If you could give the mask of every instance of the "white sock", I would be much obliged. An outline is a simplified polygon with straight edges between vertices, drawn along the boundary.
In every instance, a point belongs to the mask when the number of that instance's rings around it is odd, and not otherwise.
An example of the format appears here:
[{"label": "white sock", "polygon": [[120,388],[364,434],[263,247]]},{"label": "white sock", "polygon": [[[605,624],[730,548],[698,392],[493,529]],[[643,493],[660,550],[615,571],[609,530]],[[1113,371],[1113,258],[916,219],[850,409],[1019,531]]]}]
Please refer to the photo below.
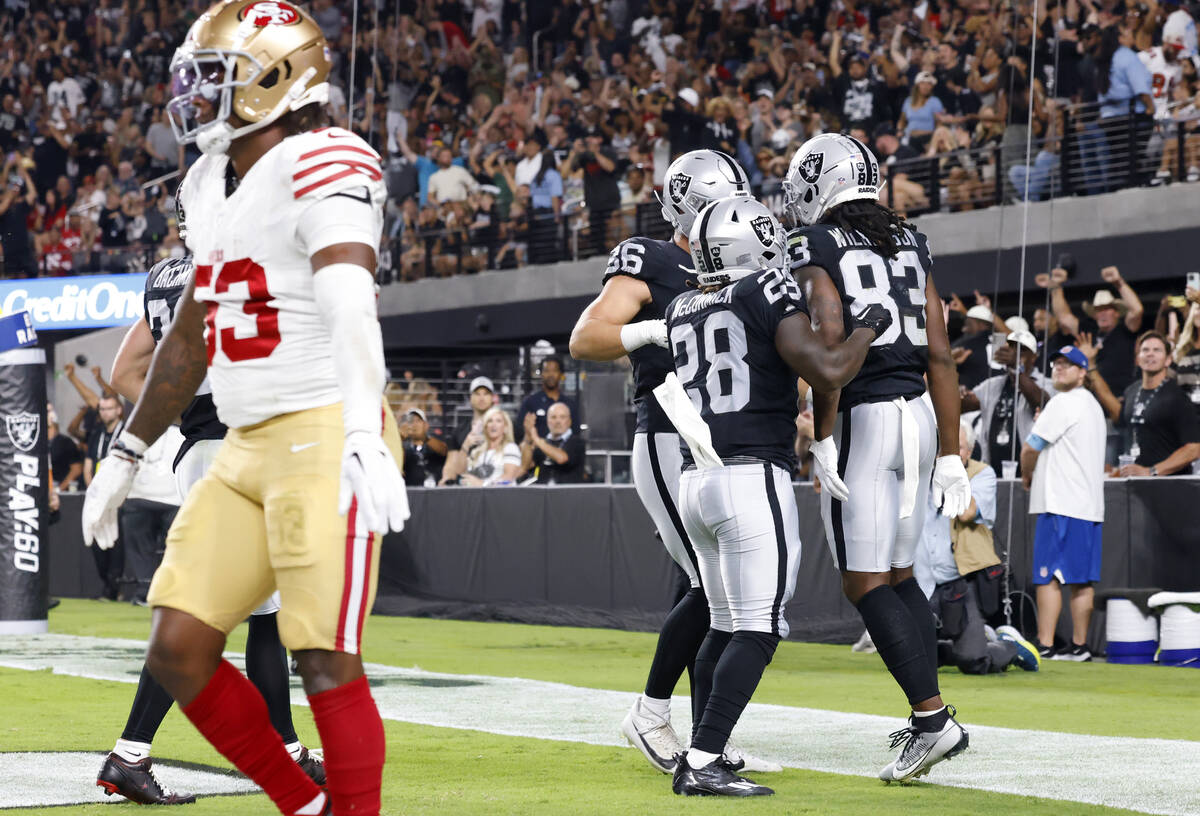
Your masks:
[{"label": "white sock", "polygon": [[670,720],[670,699],[658,699],[642,695],[640,699],[640,706],[642,710],[655,715],[661,718]]},{"label": "white sock", "polygon": [[296,816],[318,816],[323,812],[326,801],[326,796],[323,792],[303,807],[295,811]]},{"label": "white sock", "polygon": [[287,751],[288,751],[294,761],[298,761],[302,750],[303,750],[303,745],[298,741],[284,745]]},{"label": "white sock", "polygon": [[913,710],[912,714],[915,717],[920,718],[932,716],[940,713],[946,710],[946,706],[944,706],[936,710],[928,711],[921,711]]},{"label": "white sock", "polygon": [[151,748],[151,744],[130,741],[119,738],[114,747],[113,752],[125,761],[133,763],[139,762],[150,755]]},{"label": "white sock", "polygon": [[694,769],[700,768],[710,764],[721,756],[717,754],[701,751],[695,748],[690,748],[687,753],[687,761],[689,766]]}]

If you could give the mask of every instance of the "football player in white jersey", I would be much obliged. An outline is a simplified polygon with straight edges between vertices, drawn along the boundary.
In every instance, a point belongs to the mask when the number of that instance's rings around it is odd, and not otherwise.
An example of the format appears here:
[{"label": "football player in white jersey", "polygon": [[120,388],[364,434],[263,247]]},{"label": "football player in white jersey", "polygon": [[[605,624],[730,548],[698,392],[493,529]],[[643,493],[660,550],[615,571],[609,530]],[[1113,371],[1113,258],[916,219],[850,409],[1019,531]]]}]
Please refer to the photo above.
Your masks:
[{"label": "football player in white jersey", "polygon": [[[385,745],[382,723],[366,682],[360,655],[363,623],[375,596],[379,534],[401,529],[409,511],[400,472],[401,442],[382,395],[385,375],[373,280],[385,196],[378,155],[355,134],[322,125],[322,106],[328,99],[329,50],[317,24],[305,13],[282,0],[222,0],[197,19],[172,60],[171,122],[181,143],[196,143],[204,154],[188,174],[182,203],[189,216],[188,244],[197,264],[172,326],[155,352],[142,396],[87,494],[83,515],[84,539],[106,541],[116,536],[116,508],[125,496],[142,453],[190,401],[207,372],[219,418],[230,429],[207,474],[193,487],[170,532],[165,556],[149,592],[153,623],[147,662],[151,671],[207,740],[263,789],[285,816],[379,813]],[[276,590],[280,593],[279,636],[296,657],[325,752],[328,792],[321,790],[292,760],[270,722],[263,699],[245,677],[221,657],[228,632]]]}]

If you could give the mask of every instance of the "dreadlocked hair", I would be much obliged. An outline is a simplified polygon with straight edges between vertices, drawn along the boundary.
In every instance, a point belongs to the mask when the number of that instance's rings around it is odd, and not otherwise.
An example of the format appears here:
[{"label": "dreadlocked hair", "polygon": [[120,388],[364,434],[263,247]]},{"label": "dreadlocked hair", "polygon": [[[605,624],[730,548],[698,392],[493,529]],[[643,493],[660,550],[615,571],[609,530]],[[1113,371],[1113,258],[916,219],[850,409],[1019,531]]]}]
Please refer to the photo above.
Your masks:
[{"label": "dreadlocked hair", "polygon": [[904,218],[876,201],[864,200],[853,200],[830,209],[822,218],[821,222],[838,228],[846,232],[857,232],[869,240],[883,256],[890,258],[895,257],[900,250],[898,236],[906,229],[916,229],[913,225]]}]

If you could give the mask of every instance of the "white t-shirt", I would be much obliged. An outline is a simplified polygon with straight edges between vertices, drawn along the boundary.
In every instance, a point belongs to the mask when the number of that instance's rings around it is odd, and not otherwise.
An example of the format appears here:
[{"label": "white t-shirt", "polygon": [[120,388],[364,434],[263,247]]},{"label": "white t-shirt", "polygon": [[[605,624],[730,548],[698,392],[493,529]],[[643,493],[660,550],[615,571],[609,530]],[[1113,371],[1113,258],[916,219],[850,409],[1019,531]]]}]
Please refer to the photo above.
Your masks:
[{"label": "white t-shirt", "polygon": [[1098,402],[1086,388],[1079,386],[1067,392],[1060,392],[1048,402],[1034,424],[1032,433],[1048,443],[1041,452],[1033,475],[1029,509],[1030,514],[1051,513],[1100,523],[1104,518],[1104,502],[1103,491],[1106,426],[1103,412]]},{"label": "white t-shirt", "polygon": [[521,463],[521,453],[519,447],[514,443],[506,443],[500,451],[482,445],[471,451],[469,458],[467,472],[483,481],[484,485],[489,485],[503,479],[504,467],[511,464],[519,467]]}]

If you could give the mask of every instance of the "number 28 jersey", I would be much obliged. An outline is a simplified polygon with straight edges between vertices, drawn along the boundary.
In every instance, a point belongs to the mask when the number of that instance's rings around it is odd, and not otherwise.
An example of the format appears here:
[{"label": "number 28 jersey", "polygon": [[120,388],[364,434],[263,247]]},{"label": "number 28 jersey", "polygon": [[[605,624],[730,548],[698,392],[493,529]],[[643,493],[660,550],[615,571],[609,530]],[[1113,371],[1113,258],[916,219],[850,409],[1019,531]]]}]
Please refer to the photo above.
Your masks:
[{"label": "number 28 jersey", "polygon": [[851,315],[867,304],[878,303],[887,308],[892,318],[892,325],[873,342],[863,365],[853,380],[842,388],[838,411],[844,411],[860,403],[888,401],[898,397],[917,398],[927,390],[923,378],[928,368],[928,348],[925,314],[925,282],[932,269],[932,260],[926,237],[918,231],[906,229],[898,237],[899,251],[895,257],[886,258],[860,233],[849,233],[832,226],[820,224],[794,230],[789,236],[790,265],[793,272],[809,265],[821,267],[827,272],[841,296],[845,335],[852,333]]},{"label": "number 28 jersey", "polygon": [[[796,375],[775,349],[775,333],[780,322],[793,314],[808,313],[807,305],[794,279],[786,270],[770,270],[743,278],[713,293],[691,291],[677,297],[668,307],[666,317],[675,373],[710,430],[713,446],[724,461],[743,456],[767,461],[791,471],[795,464],[794,444],[798,396]],[[691,462],[690,452],[683,444],[684,460]]]},{"label": "number 28 jersey", "polygon": [[220,419],[229,427],[246,427],[283,414],[336,403],[342,399],[336,376],[331,337],[316,304],[309,253],[297,231],[300,216],[317,201],[337,194],[370,202],[380,217],[386,195],[377,153],[359,137],[341,128],[324,128],[288,137],[265,153],[250,169],[234,191],[227,195],[228,156],[202,156],[187,174],[182,203],[188,217],[187,243],[195,258],[195,299],[206,304],[205,335],[211,390]]}]

